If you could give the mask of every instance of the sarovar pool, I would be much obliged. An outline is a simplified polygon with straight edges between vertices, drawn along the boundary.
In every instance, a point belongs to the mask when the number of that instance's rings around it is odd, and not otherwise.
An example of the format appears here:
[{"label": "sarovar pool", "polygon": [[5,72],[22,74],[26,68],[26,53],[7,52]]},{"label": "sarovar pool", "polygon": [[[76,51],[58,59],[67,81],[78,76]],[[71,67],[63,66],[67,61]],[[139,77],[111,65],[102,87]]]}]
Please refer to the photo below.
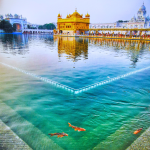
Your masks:
[{"label": "sarovar pool", "polygon": [[[148,41],[124,40],[109,40],[97,38],[54,37],[50,35],[44,35],[0,34],[0,119],[8,126],[24,141],[33,149],[38,150],[88,150],[124,150],[148,128],[150,124],[150,45]],[[50,136],[49,133],[64,133],[69,135],[58,139],[57,136]],[[87,131],[76,131],[67,124],[69,123],[74,126],[83,128]],[[133,132],[143,126],[143,130],[138,134],[134,135]]]}]

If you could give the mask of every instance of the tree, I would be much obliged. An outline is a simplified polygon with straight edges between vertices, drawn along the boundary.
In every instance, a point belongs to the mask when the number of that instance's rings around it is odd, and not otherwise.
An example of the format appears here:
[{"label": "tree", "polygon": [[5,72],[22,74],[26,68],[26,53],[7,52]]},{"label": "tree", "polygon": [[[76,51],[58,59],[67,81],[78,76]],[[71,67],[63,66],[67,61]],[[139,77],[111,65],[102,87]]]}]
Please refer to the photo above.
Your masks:
[{"label": "tree", "polygon": [[118,22],[123,22],[123,20],[118,20]]},{"label": "tree", "polygon": [[8,33],[12,33],[13,32],[15,28],[13,28],[9,21],[3,20],[0,22],[0,29],[4,30],[4,32]]},{"label": "tree", "polygon": [[27,25],[27,28],[30,29],[31,28],[30,25]]},{"label": "tree", "polygon": [[13,24],[13,30],[15,33],[17,26],[16,28],[16,24]]},{"label": "tree", "polygon": [[37,28],[39,29],[43,29],[43,26],[41,25]]},{"label": "tree", "polygon": [[45,29],[52,30],[56,29],[55,25],[52,23],[50,23],[48,24],[41,25],[37,28],[40,29]]}]

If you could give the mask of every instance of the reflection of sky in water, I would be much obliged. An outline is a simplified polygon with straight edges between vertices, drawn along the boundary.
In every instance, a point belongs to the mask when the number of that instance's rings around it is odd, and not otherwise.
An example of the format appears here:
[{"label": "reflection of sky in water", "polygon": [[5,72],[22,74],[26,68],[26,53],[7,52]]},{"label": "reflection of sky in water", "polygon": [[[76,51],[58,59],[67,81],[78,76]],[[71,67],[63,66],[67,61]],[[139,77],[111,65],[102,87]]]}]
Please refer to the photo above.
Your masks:
[{"label": "reflection of sky in water", "polygon": [[[107,84],[76,95],[65,90],[44,82],[33,76],[35,74],[73,88],[81,88],[95,83],[113,78],[117,76],[148,67],[150,63],[150,58],[149,43],[136,41],[113,40],[78,38],[69,37],[60,38],[47,35],[10,35],[0,34],[0,61],[11,66],[24,70],[33,74],[26,74],[0,64],[0,74],[1,78],[0,83],[0,118],[17,134],[34,149],[44,150],[51,149],[51,145],[55,143],[64,149],[74,150],[79,149],[86,150],[100,147],[107,150],[112,147],[116,150],[125,149],[137,138],[132,134],[134,130],[143,126],[143,133],[149,126],[150,120],[149,116],[150,106],[149,100],[150,94],[149,81],[150,83],[150,70],[148,69]],[[47,133],[53,133],[56,132],[65,132],[70,136],[60,139],[53,137],[49,137]],[[68,121],[74,125],[85,128],[87,132],[77,132],[68,127]],[[25,119],[29,122],[24,122]]]},{"label": "reflection of sky in water", "polygon": [[20,34],[19,35],[15,34],[1,34],[0,37],[1,42],[3,46],[3,51],[1,52],[6,53],[10,53],[14,55],[18,54],[21,55],[26,55],[24,54],[28,53],[28,35],[24,35]]},{"label": "reflection of sky in water", "polygon": [[[75,62],[80,60],[83,59],[89,59],[88,54],[89,54],[97,58],[103,55],[107,55],[109,58],[109,55],[114,55],[114,57],[118,57],[123,56],[131,60],[133,67],[140,58],[145,57],[143,52],[147,52],[150,48],[148,42],[141,41],[121,40],[117,40],[94,38],[87,39],[87,38],[60,37],[54,37],[54,40],[52,36],[48,35],[32,35],[24,34],[26,35],[20,34],[21,35],[6,34],[2,34],[0,35],[1,47],[1,53],[6,53],[15,55],[17,54],[24,55],[28,53],[34,49],[29,49],[34,45],[35,48],[40,47],[45,49],[46,47],[50,52],[56,51],[58,52],[59,60],[60,62],[63,56],[64,57],[70,61],[70,60]],[[37,42],[36,44],[34,43]]]},{"label": "reflection of sky in water", "polygon": [[[2,62],[16,67],[41,76],[47,78],[65,85],[76,89],[105,80],[109,78],[113,78],[139,69],[148,67],[150,59],[149,43],[145,42],[125,40],[108,40],[92,38],[87,39],[87,38],[61,37],[54,37],[50,35],[11,35],[1,34],[1,53],[5,53],[1,57]],[[70,80],[74,77],[74,81]]]}]

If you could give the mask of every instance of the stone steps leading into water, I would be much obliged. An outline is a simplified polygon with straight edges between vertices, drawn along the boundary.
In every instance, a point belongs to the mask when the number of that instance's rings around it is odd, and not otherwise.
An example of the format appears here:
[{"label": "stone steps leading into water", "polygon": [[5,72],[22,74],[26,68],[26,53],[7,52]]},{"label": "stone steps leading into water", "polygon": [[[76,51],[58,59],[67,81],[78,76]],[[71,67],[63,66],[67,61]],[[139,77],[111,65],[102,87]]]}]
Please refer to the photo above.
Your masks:
[{"label": "stone steps leading into water", "polygon": [[28,143],[26,143],[13,132],[4,122],[2,122],[1,118],[0,121],[0,150],[22,150],[20,149],[25,150],[33,150],[26,144]]},{"label": "stone steps leading into water", "polygon": [[[32,146],[38,150],[63,150],[63,148],[62,148],[52,140],[46,135],[42,133],[39,129],[29,122],[22,117],[11,108],[3,102],[1,100],[0,105],[0,117],[1,119],[6,121],[7,123],[7,116],[10,116],[11,113],[11,117],[15,117],[16,119],[14,123],[16,127],[17,124],[17,129],[20,134],[19,136],[20,136],[25,139],[31,148],[32,148]],[[5,144],[5,141],[1,140],[1,145]],[[8,145],[10,144],[11,146],[11,143],[8,139]],[[30,140],[34,139],[34,144],[33,141]],[[12,139],[13,143],[15,140]],[[13,128],[13,126],[10,127]],[[9,120],[8,121],[9,123]],[[11,140],[11,137],[10,138]],[[23,142],[23,139],[22,140]]]},{"label": "stone steps leading into water", "polygon": [[145,132],[132,143],[126,150],[150,150],[150,126]]},{"label": "stone steps leading into water", "polygon": [[[137,129],[141,127],[143,127],[143,129],[147,128],[145,126],[145,121],[150,121],[148,118],[150,116],[146,116],[149,114],[146,114],[142,115],[140,114],[134,117],[134,118],[130,120],[114,133],[109,136],[103,141],[102,141],[93,148],[93,150],[119,150],[123,148],[126,149],[133,141],[134,140],[140,135],[140,133],[136,135],[133,134],[133,132]],[[141,122],[140,120],[139,122],[139,118],[142,118]]]}]

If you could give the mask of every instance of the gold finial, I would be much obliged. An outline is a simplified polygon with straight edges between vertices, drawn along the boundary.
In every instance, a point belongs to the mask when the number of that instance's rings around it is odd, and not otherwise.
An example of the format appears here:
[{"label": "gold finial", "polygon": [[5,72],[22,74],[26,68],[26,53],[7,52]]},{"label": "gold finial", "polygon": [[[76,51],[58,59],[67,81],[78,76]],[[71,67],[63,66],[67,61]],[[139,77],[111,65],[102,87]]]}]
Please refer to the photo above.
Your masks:
[{"label": "gold finial", "polygon": [[75,8],[75,12],[77,12],[77,8]]}]

